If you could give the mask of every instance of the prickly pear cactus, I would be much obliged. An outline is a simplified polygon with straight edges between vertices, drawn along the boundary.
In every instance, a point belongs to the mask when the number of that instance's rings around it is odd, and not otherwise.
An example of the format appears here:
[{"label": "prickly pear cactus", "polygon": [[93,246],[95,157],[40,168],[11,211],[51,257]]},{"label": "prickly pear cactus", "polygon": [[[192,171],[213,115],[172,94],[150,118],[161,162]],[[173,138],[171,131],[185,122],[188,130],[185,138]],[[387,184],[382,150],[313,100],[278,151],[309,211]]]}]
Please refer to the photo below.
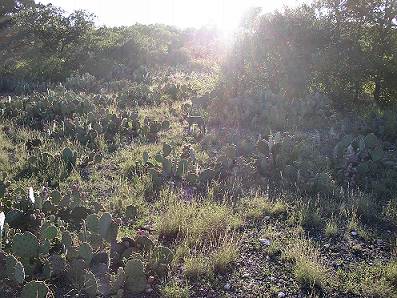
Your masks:
[{"label": "prickly pear cactus", "polygon": [[90,297],[96,297],[96,296],[98,292],[98,284],[97,279],[96,279],[94,274],[90,271],[87,271],[84,276],[84,292]]},{"label": "prickly pear cactus", "polygon": [[98,223],[99,234],[105,239],[110,228],[110,226],[112,222],[112,218],[111,214],[106,212],[107,213],[102,214],[102,215]]},{"label": "prickly pear cactus", "polygon": [[87,229],[91,232],[95,233],[99,233],[99,217],[95,214],[90,214],[86,219],[86,223]]},{"label": "prickly pear cactus", "polygon": [[137,215],[137,207],[133,205],[128,205],[130,206],[127,206],[126,210],[126,214],[125,214],[128,219],[135,219]]},{"label": "prickly pear cactus", "polygon": [[21,262],[17,262],[15,265],[14,272],[14,279],[18,284],[22,284],[25,280],[25,272],[24,267]]},{"label": "prickly pear cactus", "polygon": [[46,239],[40,243],[39,248],[39,252],[41,255],[45,255],[49,254],[49,251],[51,247],[51,242],[48,240]]},{"label": "prickly pear cactus", "polygon": [[119,267],[117,271],[117,273],[112,281],[111,285],[112,289],[113,292],[117,292],[118,290],[123,288],[125,283],[126,277],[126,275],[124,269],[121,267]]},{"label": "prickly pear cactus", "polygon": [[66,147],[63,151],[62,154],[62,158],[66,165],[70,166],[74,166],[76,163],[77,156],[75,152],[73,152],[70,148]]},{"label": "prickly pear cactus", "polygon": [[52,225],[50,225],[42,231],[41,235],[43,239],[46,239],[50,241],[54,240],[57,237],[58,233],[58,228],[56,226]]},{"label": "prickly pear cactus", "polygon": [[133,294],[137,294],[142,293],[146,289],[147,283],[146,277],[144,271],[144,266],[142,262],[142,261],[136,259],[132,259],[127,262],[127,263],[125,267],[126,279],[126,286],[127,290]]},{"label": "prickly pear cactus", "polygon": [[93,256],[93,250],[90,244],[86,243],[82,243],[79,248],[79,256],[84,259],[84,261],[88,264],[90,264],[92,260]]},{"label": "prickly pear cactus", "polygon": [[187,171],[188,164],[188,160],[184,159],[181,159],[178,164],[177,170],[176,173],[177,177],[182,178],[182,177]]},{"label": "prickly pear cactus", "polygon": [[15,280],[16,265],[19,263],[17,259],[12,255],[6,255],[5,258],[5,264],[6,274],[10,280]]},{"label": "prickly pear cactus", "polygon": [[174,256],[173,252],[168,248],[164,246],[157,246],[153,251],[153,256],[157,263],[158,262],[164,264],[171,264],[172,261]]},{"label": "prickly pear cactus", "polygon": [[166,157],[172,152],[172,148],[171,145],[167,144],[168,143],[163,143],[163,147],[162,149],[164,158],[165,157]]},{"label": "prickly pear cactus", "polygon": [[22,290],[21,297],[22,298],[45,298],[50,294],[50,290],[48,286],[43,282],[39,281],[30,281],[32,282],[27,283]]},{"label": "prickly pear cactus", "polygon": [[163,170],[163,174],[167,176],[171,176],[172,174],[172,166],[171,162],[167,158],[163,158],[162,162]]},{"label": "prickly pear cactus", "polygon": [[4,262],[5,268],[4,272],[7,277],[11,280],[15,281],[16,283],[21,284],[24,282],[25,278],[25,270],[23,264],[16,259],[13,255],[7,255],[3,254],[4,259],[2,263]]},{"label": "prickly pear cactus", "polygon": [[152,240],[146,236],[142,235],[138,235],[135,239],[135,243],[138,249],[148,252],[149,251],[154,247],[154,244]]},{"label": "prickly pear cactus", "polygon": [[12,248],[12,250],[15,255],[20,257],[24,259],[29,259],[33,257],[37,257],[39,253],[39,244],[38,240],[36,236],[30,232],[27,231],[22,234],[20,233],[15,235],[13,239]]},{"label": "prickly pear cactus", "polygon": [[66,261],[64,257],[60,255],[52,255],[48,258],[49,262],[50,272],[51,276],[56,277],[60,276],[63,274],[64,274],[66,267]]},{"label": "prickly pear cactus", "polygon": [[71,233],[68,231],[64,231],[62,234],[62,238],[61,242],[64,244],[66,249],[68,250],[72,247],[73,243],[73,239]]},{"label": "prickly pear cactus", "polygon": [[85,278],[84,280],[85,275],[85,271],[87,267],[88,267],[86,263],[83,259],[75,258],[70,263],[70,265],[67,272],[67,277],[72,284],[77,287],[82,287],[84,284]]},{"label": "prickly pear cactus", "polygon": [[160,277],[164,277],[167,275],[169,267],[173,259],[174,255],[172,251],[168,248],[163,246],[160,246],[155,248],[152,252],[151,258],[149,262],[149,266],[150,270]]}]

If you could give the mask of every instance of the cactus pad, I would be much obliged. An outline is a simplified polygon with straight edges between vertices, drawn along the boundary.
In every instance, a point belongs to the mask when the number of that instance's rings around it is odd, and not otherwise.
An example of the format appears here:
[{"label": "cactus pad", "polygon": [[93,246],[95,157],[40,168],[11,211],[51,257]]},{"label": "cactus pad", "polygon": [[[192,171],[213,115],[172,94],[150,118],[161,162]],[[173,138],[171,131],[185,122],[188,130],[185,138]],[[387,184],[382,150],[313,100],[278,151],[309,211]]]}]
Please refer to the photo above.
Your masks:
[{"label": "cactus pad", "polygon": [[22,291],[21,298],[46,298],[50,292],[50,290],[47,285],[43,282],[37,281],[31,281],[25,285]]},{"label": "cactus pad", "polygon": [[24,232],[26,233],[20,234],[20,233],[15,235],[13,239],[12,250],[15,255],[25,259],[27,259],[38,256],[39,252],[39,245],[38,240],[36,236],[29,232]]}]

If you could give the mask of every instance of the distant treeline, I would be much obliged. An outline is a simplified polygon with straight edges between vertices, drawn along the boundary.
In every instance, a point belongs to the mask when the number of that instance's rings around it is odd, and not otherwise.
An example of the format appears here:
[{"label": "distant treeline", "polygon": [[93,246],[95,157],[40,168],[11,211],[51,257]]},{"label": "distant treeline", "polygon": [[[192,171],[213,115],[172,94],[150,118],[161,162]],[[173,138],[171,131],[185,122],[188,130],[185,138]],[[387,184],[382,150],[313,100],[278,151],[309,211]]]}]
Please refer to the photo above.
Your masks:
[{"label": "distant treeline", "polygon": [[245,16],[237,39],[224,68],[225,78],[228,85],[226,89],[236,94],[267,89],[275,93],[294,98],[301,98],[308,93],[319,92],[327,94],[336,101],[343,102],[365,99],[374,99],[383,103],[397,100],[397,0],[320,0],[308,5],[303,5],[297,8],[267,14],[263,14],[260,9],[253,9]]},{"label": "distant treeline", "polygon": [[94,16],[84,11],[76,11],[70,14],[65,13],[62,9],[51,5],[35,4],[31,1],[10,1],[9,5],[0,4],[0,67],[0,75],[3,89],[10,89],[21,81],[29,83],[58,82],[63,81],[75,73],[89,73],[99,79],[115,80],[120,79],[132,79],[136,71],[142,71],[143,68],[175,66],[190,70],[197,69],[204,70],[210,65],[205,61],[216,59],[218,48],[216,33],[212,29],[188,30],[180,30],[170,26],[162,25],[144,25],[138,24],[127,27],[96,27],[94,23]]}]

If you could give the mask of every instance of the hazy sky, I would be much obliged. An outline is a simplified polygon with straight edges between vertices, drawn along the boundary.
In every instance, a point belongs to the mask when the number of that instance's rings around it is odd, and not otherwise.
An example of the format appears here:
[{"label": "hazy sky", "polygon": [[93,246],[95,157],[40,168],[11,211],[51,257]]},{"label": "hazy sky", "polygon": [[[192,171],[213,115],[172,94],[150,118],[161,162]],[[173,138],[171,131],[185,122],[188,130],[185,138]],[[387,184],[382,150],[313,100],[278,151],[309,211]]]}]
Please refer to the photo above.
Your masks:
[{"label": "hazy sky", "polygon": [[94,13],[97,17],[97,24],[116,25],[129,25],[137,23],[149,24],[150,23],[161,23],[178,26],[183,28],[190,27],[200,27],[204,25],[215,25],[222,30],[226,31],[237,26],[241,15],[246,9],[255,6],[260,6],[266,11],[270,11],[278,8],[282,8],[284,4],[290,6],[303,1],[299,0],[211,0],[40,0],[38,1],[45,4],[50,3],[61,7],[68,11],[72,11],[76,9],[84,9]]}]

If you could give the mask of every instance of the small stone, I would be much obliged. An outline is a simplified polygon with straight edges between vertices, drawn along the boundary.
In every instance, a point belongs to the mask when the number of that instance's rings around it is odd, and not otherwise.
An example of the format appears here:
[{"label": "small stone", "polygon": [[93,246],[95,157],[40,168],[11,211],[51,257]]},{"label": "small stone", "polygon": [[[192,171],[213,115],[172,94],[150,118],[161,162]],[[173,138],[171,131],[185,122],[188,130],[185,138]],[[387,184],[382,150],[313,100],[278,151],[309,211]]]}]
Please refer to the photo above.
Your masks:
[{"label": "small stone", "polygon": [[226,283],[224,286],[224,288],[227,292],[228,291],[231,289],[231,284],[230,283]]},{"label": "small stone", "polygon": [[153,288],[150,287],[146,289],[145,292],[148,293],[152,293],[153,292]]},{"label": "small stone", "polygon": [[244,278],[248,278],[250,276],[249,273],[245,273],[241,276]]},{"label": "small stone", "polygon": [[353,236],[357,236],[357,232],[354,230],[352,231],[351,232],[352,237]]},{"label": "small stone", "polygon": [[272,241],[266,238],[263,238],[259,239],[259,240],[261,244],[266,246],[270,246],[271,242]]},{"label": "small stone", "polygon": [[284,292],[279,292],[277,297],[279,298],[283,298],[287,296],[286,295]]},{"label": "small stone", "polygon": [[328,243],[324,244],[324,248],[328,249],[329,247],[330,249],[330,245],[331,244]]},{"label": "small stone", "polygon": [[270,218],[270,216],[266,216],[265,215],[264,220],[269,220]]}]

